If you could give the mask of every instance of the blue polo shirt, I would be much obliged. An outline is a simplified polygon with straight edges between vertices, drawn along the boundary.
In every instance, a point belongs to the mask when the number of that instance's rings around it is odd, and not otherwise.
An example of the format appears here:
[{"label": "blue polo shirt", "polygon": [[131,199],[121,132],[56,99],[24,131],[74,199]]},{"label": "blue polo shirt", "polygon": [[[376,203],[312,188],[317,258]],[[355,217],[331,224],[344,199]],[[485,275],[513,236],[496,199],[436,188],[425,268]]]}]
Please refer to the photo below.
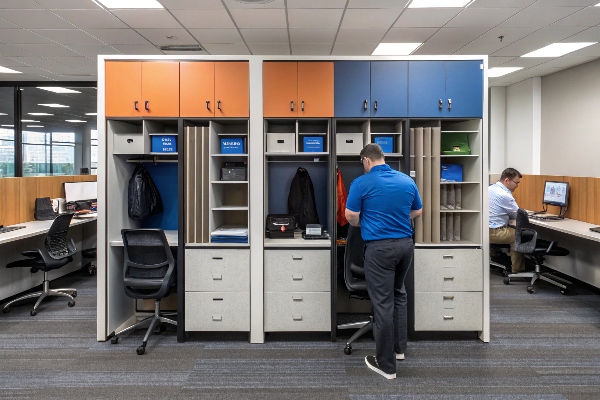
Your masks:
[{"label": "blue polo shirt", "polygon": [[354,180],[350,187],[346,204],[346,208],[354,212],[360,212],[360,223],[363,240],[367,241],[389,239],[396,239],[412,237],[413,233],[410,218],[410,211],[422,209],[422,203],[415,183],[412,178],[401,172],[394,170],[387,164],[373,166],[369,173],[361,176]]}]

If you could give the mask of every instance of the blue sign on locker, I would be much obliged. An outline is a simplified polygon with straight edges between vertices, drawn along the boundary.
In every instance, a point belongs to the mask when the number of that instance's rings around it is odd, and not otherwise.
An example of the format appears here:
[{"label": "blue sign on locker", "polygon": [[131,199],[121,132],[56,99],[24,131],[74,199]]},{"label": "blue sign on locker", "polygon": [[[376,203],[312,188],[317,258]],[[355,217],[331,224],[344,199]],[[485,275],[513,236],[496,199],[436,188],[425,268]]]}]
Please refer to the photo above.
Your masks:
[{"label": "blue sign on locker", "polygon": [[225,138],[220,138],[221,154],[244,154],[244,138],[238,137],[229,137]]},{"label": "blue sign on locker", "polygon": [[177,137],[169,135],[153,135],[151,143],[151,152],[156,153],[177,153]]},{"label": "blue sign on locker", "polygon": [[304,137],[303,140],[304,152],[323,152],[323,137]]},{"label": "blue sign on locker", "polygon": [[382,149],[384,153],[393,153],[393,137],[391,136],[378,136],[374,138],[374,143],[378,144]]}]

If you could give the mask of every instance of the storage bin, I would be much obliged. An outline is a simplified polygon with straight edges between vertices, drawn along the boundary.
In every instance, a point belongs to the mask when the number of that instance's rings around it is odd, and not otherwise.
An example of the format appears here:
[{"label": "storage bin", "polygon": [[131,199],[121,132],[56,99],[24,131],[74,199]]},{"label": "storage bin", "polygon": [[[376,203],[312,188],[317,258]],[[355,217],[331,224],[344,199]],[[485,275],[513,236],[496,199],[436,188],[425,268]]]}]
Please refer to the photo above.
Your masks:
[{"label": "storage bin", "polygon": [[394,141],[392,136],[375,136],[373,142],[381,147],[384,153],[394,153]]},{"label": "storage bin", "polygon": [[240,137],[221,137],[220,140],[221,154],[245,154],[244,147],[244,138]]},{"label": "storage bin", "polygon": [[146,146],[143,133],[139,132],[140,133],[115,133],[113,136],[113,154],[145,154],[149,150]]},{"label": "storage bin", "polygon": [[359,155],[359,154],[363,147],[363,133],[336,133],[336,154],[345,154],[347,153]]},{"label": "storage bin", "polygon": [[323,137],[319,136],[316,137],[312,136],[304,136],[303,139],[303,152],[323,152]]},{"label": "storage bin", "polygon": [[295,133],[292,132],[288,133],[267,133],[267,153],[288,153],[292,154],[296,153],[295,138]]},{"label": "storage bin", "polygon": [[156,153],[177,153],[177,137],[172,135],[152,135],[151,138],[151,152]]}]

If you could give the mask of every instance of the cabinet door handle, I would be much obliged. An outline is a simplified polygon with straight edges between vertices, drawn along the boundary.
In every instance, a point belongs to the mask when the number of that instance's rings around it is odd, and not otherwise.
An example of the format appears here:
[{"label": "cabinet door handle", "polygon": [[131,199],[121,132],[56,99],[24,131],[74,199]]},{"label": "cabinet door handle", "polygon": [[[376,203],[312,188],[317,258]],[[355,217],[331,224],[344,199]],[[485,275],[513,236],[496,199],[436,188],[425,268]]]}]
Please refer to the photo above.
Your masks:
[{"label": "cabinet door handle", "polygon": [[292,277],[294,281],[299,281],[303,280],[303,276],[301,275],[294,274]]},{"label": "cabinet door handle", "polygon": [[443,255],[443,259],[453,259],[454,256],[452,255]]},{"label": "cabinet door handle", "polygon": [[217,106],[218,110],[221,110],[221,105],[220,107],[221,101],[219,100],[217,100]]},{"label": "cabinet door handle", "polygon": [[294,321],[301,321],[302,319],[302,315],[293,315],[292,317]]},{"label": "cabinet door handle", "polygon": [[224,257],[216,256],[211,258],[214,260],[222,260],[223,258]]},{"label": "cabinet door handle", "polygon": [[206,106],[207,110],[211,111],[210,110],[210,101],[206,101]]},{"label": "cabinet door handle", "polygon": [[446,281],[450,281],[454,280],[454,277],[444,277],[443,280]]},{"label": "cabinet door handle", "polygon": [[290,103],[290,107],[291,111],[294,111],[294,101],[291,101]]},{"label": "cabinet door handle", "polygon": [[450,99],[448,99],[448,110],[451,110],[452,104],[452,100]]},{"label": "cabinet door handle", "polygon": [[302,101],[301,102],[301,109],[303,113],[304,111],[304,103],[306,102]]},{"label": "cabinet door handle", "polygon": [[448,295],[444,295],[443,298],[443,300],[453,300],[454,298],[454,296]]},{"label": "cabinet door handle", "polygon": [[138,104],[139,103],[136,99],[136,101],[134,101],[134,109],[137,111],[139,111]]},{"label": "cabinet door handle", "polygon": [[213,301],[223,301],[223,298],[213,298]]},{"label": "cabinet door handle", "polygon": [[376,101],[374,101],[374,110],[377,111],[378,107],[378,102]]},{"label": "cabinet door handle", "polygon": [[222,275],[220,274],[213,274],[213,280],[222,280]]},{"label": "cabinet door handle", "polygon": [[303,258],[303,256],[301,255],[292,255],[292,259],[295,260],[302,260]]},{"label": "cabinet door handle", "polygon": [[151,111],[149,109],[149,102],[147,99],[145,102],[145,108],[147,111]]},{"label": "cabinet door handle", "polygon": [[220,315],[213,315],[212,318],[213,321],[222,321],[222,316]]},{"label": "cabinet door handle", "polygon": [[368,101],[366,100],[364,100],[364,110],[367,110],[368,108]]},{"label": "cabinet door handle", "polygon": [[443,103],[442,99],[439,99],[439,109],[441,110],[443,107]]},{"label": "cabinet door handle", "polygon": [[301,296],[292,296],[293,301],[302,301],[303,299],[303,297]]},{"label": "cabinet door handle", "polygon": [[443,316],[443,319],[446,320],[451,320],[455,317],[451,316]]}]

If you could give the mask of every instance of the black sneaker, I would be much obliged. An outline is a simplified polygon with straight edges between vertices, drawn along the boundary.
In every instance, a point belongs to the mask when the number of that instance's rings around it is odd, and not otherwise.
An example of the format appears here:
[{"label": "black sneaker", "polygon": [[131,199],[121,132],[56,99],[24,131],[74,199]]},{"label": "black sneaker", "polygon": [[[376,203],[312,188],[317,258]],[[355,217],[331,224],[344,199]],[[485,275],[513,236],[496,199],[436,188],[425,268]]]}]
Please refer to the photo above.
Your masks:
[{"label": "black sneaker", "polygon": [[365,358],[365,362],[368,367],[375,372],[381,375],[387,379],[396,379],[396,373],[394,373],[390,374],[386,373],[380,369],[374,356],[366,356]]}]

